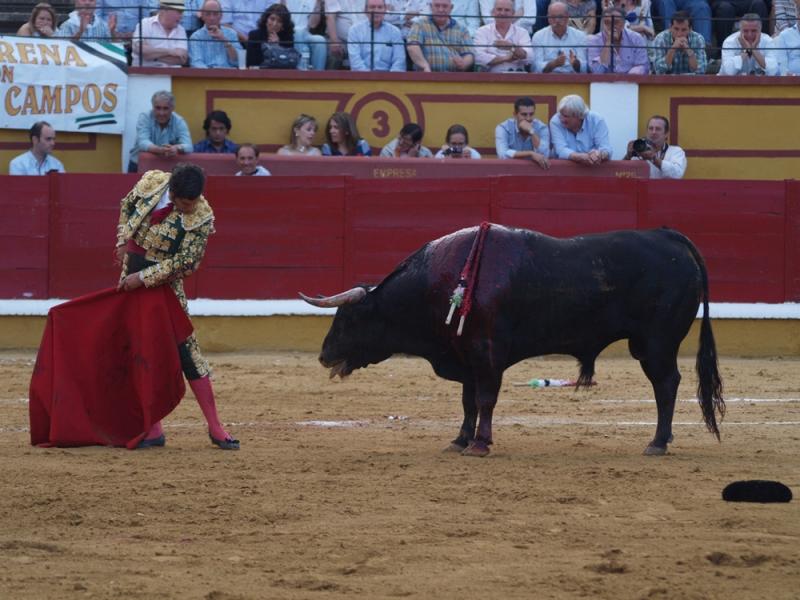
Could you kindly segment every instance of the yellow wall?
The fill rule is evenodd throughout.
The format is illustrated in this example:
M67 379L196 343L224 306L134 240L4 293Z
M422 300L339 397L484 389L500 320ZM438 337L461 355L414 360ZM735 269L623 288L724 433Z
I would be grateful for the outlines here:
M206 103L197 100L212 98L213 108L226 111L234 124L231 138L238 142L248 141L262 145L280 146L288 142L291 123L302 112L315 116L320 123L316 144L324 143L323 127L330 114L339 108L348 112L358 113L357 124L361 136L374 147L382 147L394 138L404 123L403 108L409 121L424 123L425 135L423 143L433 150L442 146L447 128L454 123L461 123L469 129L471 146L494 148L494 130L497 123L513 115L513 100L522 95L531 95L539 100L536 116L547 123L551 115L547 100L554 106L564 93L578 93L588 98L589 84L571 85L567 92L562 84L501 84L483 85L460 82L417 82L386 80L375 81L334 79L324 80L231 79L210 81L192 78L177 78L172 81L179 113L187 119L194 139L203 138L202 122L206 114ZM244 92L247 97L232 97L239 92Z

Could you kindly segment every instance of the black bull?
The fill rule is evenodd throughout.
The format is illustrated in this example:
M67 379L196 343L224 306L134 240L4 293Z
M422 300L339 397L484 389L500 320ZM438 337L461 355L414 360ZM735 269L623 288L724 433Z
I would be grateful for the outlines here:
M612 342L627 338L630 354L639 361L654 390L658 414L656 433L644 453L663 455L672 439L671 427L680 377L676 356L702 301L703 311L696 364L699 402L706 427L720 439L714 410L722 417L725 410L714 339L708 314L708 280L704 261L695 246L683 235L673 230L621 231L559 239L531 231L492 225L475 264L478 269L471 310L466 318L462 336L457 335L458 315L450 326L445 324L453 291L476 238L478 228L465 229L428 243L405 260L373 290L358 287L329 298L303 298L316 306L339 306L319 359L335 375L346 376L354 370L382 361L399 352L428 359L438 376L462 383L463 424L451 447L468 455L486 455L492 442L492 416L505 369L526 358L549 354L573 355L580 363L579 387L591 383L597 356Z

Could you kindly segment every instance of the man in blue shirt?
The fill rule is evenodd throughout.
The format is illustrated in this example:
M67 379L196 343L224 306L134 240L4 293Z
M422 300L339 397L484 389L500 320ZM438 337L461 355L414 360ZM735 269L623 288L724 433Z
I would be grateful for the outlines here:
M193 149L190 132L185 119L175 112L175 98L172 93L162 90L155 93L151 98L152 110L139 115L136 130L136 141L130 153L130 161L128 167L128 172L137 172L139 152L148 152L161 156L172 157L185 153L191 153Z
M359 22L352 26L348 33L348 53L351 71L385 71L402 72L406 70L405 48L401 32L397 27L384 21L386 10L385 0L367 0L366 9L368 20Z
M590 166L597 166L610 159L612 152L607 125L602 117L590 111L581 97L577 95L567 95L558 103L558 112L550 119L550 130L555 158L570 160L579 164Z
M205 0L202 6L201 13L204 25L192 34L188 43L190 66L194 68L236 68L238 64L237 47L241 50L236 33L233 29L220 26L222 15L222 8L219 0Z
M209 113L203 123L203 128L206 133L206 138L194 145L193 151L196 153L236 153L237 145L229 140L227 136L232 127L231 121L226 113L220 110L214 110Z
M529 97L521 97L514 102L514 116L499 124L496 128L495 132L496 152L499 159L520 159L533 161L543 169L549 168L550 144L550 135L547 125L534 117L536 106L534 100Z
M65 172L63 164L50 154L55 146L56 133L52 126L43 120L34 124L29 131L29 136L31 143L31 150L12 159L9 166L9 175L44 175L52 171L61 173Z

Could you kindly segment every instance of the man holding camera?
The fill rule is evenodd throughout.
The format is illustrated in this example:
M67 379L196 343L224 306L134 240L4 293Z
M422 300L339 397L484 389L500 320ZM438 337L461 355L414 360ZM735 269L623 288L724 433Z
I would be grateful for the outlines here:
M667 144L667 137L669 130L669 122L667 118L659 115L655 115L648 120L647 131L647 137L629 141L624 160L644 160L648 162L651 179L678 179L683 178L687 165L685 153L679 146Z

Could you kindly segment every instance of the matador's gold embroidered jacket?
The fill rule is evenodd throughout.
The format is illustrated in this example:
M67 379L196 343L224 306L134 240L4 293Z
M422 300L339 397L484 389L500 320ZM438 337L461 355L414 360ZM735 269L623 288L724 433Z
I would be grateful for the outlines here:
M117 230L117 246L121 246L132 240L146 251L145 259L157 263L141 271L144 284L149 287L170 283L184 304L181 280L196 271L204 255L209 235L214 234L214 214L208 202L201 196L197 201L195 211L189 214L184 214L175 209L159 224L150 224L150 216L168 185L171 174L155 170L145 173L136 185L121 202L120 215ZM128 268L123 268L122 278L126 276Z

